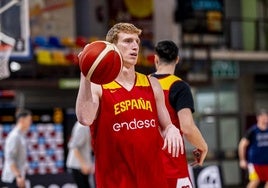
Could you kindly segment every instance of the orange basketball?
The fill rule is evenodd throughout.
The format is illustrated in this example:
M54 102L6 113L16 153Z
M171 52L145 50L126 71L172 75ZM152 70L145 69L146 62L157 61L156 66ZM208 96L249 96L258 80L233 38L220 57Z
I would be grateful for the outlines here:
M78 55L79 59L79 63L80 69L84 76L90 81L97 84L104 84L108 83L112 81L117 77L120 72L122 68L122 58L119 51L115 45L105 41L95 41L85 46L82 52Z

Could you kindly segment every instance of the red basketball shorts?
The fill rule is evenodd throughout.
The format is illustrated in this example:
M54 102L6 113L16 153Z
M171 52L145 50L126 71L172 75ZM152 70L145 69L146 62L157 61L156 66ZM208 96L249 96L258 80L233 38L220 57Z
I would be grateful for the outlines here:
M249 180L253 181L255 180L266 181L264 182L268 181L268 165L261 165L251 164L252 163L248 164L249 176Z

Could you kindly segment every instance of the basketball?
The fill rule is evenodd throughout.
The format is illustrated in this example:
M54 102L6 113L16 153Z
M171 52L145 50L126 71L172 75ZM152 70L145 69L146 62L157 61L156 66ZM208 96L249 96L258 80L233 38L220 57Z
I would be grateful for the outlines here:
M99 84L104 84L108 83L112 81L117 77L121 70L122 66L122 58L119 51L115 45L105 41L95 41L85 46L78 56L79 58L79 66L82 73L86 78L88 80L94 83Z

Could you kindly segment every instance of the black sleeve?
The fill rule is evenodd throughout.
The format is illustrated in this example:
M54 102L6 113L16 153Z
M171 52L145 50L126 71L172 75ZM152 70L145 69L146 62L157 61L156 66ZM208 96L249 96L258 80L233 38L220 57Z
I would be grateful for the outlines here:
M252 140L253 135L254 137L254 128L252 128L248 130L244 136L244 138L245 138L250 141L251 140Z
M194 103L192 94L189 86L186 82L182 81L177 81L171 86L170 91L169 97L170 103L172 106L177 112L184 108L188 108L191 109L192 113L194 112Z

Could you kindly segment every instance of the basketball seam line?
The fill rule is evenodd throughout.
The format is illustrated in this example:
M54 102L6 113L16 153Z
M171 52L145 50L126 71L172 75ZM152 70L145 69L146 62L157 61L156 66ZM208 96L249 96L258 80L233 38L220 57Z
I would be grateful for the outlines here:
M86 77L90 82L90 79L94 71L100 63L102 58L110 51L112 51L114 49L112 45L107 45L105 49L101 52L94 62L89 70L87 75Z

